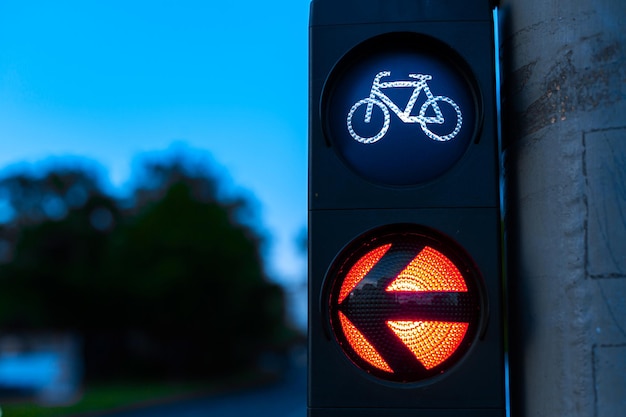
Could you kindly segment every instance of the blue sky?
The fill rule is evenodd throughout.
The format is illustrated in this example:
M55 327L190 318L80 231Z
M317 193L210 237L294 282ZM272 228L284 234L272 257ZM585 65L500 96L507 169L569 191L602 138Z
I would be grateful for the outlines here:
M303 293L306 275L306 260L297 242L306 226L307 151L308 25L309 0L221 1L178 0L134 1L29 1L3 0L0 4L0 169L22 162L34 163L56 156L81 156L97 161L108 172L114 191L122 193L132 180L133 158L182 146L201 156L209 153L233 191L255 196L263 230L269 235L268 267L271 277L291 289L299 288L298 303L305 304Z
M108 1L59 0L54 2L3 0L0 4L0 168L19 162L36 162L51 156L78 155L96 160L108 171L112 184L120 191L132 177L132 159L141 153L165 150L173 143L181 143L193 150L208 152L227 174L231 187L245 190L257 198L262 226L271 234L270 271L279 282L303 282L307 262L297 248L297 239L306 226L307 148L307 76L309 0L221 1L166 0Z

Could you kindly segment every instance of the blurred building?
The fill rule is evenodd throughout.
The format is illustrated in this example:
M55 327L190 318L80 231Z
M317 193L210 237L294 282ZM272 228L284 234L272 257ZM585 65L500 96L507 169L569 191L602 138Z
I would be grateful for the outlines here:
M0 335L0 398L6 400L29 400L47 404L64 404L74 401L80 393L82 374L82 360L80 339L75 335L67 333L24 333L22 334L8 334Z

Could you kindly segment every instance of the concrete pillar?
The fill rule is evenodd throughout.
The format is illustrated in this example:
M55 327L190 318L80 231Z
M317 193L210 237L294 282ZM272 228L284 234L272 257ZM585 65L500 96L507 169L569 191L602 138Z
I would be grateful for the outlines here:
M626 415L626 0L503 0L500 9L501 41L503 64L503 123L507 238L509 261L509 333L512 417L617 417Z

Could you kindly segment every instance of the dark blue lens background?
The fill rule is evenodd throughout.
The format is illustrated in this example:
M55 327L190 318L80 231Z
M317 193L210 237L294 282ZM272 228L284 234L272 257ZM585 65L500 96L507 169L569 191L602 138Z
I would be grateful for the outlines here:
M329 80L327 95L322 110L327 122L326 131L333 146L345 163L359 175L372 182L398 186L415 185L435 179L451 168L463 156L475 134L477 119L476 101L470 85L458 66L431 49L424 53L416 48L399 48L389 44L389 48L377 48L370 53L362 54L347 66L339 67ZM390 108L390 126L386 134L375 143L365 144L354 140L348 129L347 118L351 107L360 100L369 97L374 78L380 71L390 71L391 75L380 81L412 80L408 74L425 74L433 76L427 83L433 95L450 97L459 107L462 114L462 125L458 134L450 140L443 142L433 140L425 134L419 123L404 123ZM353 128L363 137L372 137L381 129L383 122L383 113L378 105L374 105L371 123L364 123L366 105L362 104L357 110L352 120ZM427 124L428 128L438 135L447 135L455 129L457 119L455 110L447 102L437 101L446 121L443 125ZM381 90L403 111L413 90L409 88L388 88ZM411 114L418 115L421 107L427 98L422 89ZM427 112L426 116L435 116Z

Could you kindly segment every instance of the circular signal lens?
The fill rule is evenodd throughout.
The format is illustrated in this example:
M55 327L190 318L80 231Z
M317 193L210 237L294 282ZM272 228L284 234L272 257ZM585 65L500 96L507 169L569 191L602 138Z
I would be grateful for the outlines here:
M334 334L343 351L354 364L373 376L389 381L407 383L420 382L447 372L464 357L477 337L484 308L480 290L480 275L471 259L457 244L432 230L412 225L403 224L374 230L355 239L339 255L331 267L326 279L330 286L328 303L330 322Z
M459 162L477 136L482 118L482 106L470 68L457 53L439 40L422 35L399 32L374 37L354 48L337 63L325 85L321 108L321 114L325 135L343 162L360 177L378 184L396 186L413 186L431 181L443 175Z

